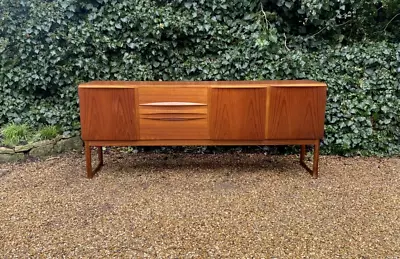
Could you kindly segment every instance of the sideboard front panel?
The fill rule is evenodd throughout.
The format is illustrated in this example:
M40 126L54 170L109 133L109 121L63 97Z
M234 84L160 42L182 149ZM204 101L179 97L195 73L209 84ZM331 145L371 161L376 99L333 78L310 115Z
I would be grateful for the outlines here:
M139 95L140 137L141 140L171 140L178 139L182 140L205 139L209 139L208 129L207 94L207 89L203 87L144 87L139 89Z
M211 139L218 140L261 140L265 138L266 101L266 88L211 88L210 93L209 111L210 117L210 133Z
M326 96L326 87L269 87L268 92L267 119L266 139L316 139L323 138L324 132L324 127Z
M81 88L79 91L82 133L82 139L87 140L137 140L139 128L136 118L135 95L135 89L115 89Z

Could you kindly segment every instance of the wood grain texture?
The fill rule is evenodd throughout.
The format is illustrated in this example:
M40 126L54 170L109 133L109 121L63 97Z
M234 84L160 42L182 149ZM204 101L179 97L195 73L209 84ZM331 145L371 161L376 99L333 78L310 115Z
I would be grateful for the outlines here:
M179 107L190 106L204 106L208 105L204 103L184 102L153 102L151 103L144 103L139 105L142 106L154 106L161 107L165 106L168 107L175 106Z
M255 80L251 81L93 81L80 84L78 88L150 88L154 87L173 88L179 87L182 88L191 88L195 87L208 88L261 88L270 86L293 87L326 87L325 83L312 80L260 80L254 81Z
M327 87L326 83L321 82L312 80L267 80L263 82L265 82L267 86L272 87L286 87L295 88L299 87L300 88L317 87L321 87L325 88Z
M139 118L143 119L156 120L176 121L192 120L196 120L207 119L207 115L206 114L196 113L173 113L165 114L155 113L153 114L149 114L143 115Z
M266 89L261 88L239 89L236 88L232 89L219 88L215 89L210 89L209 112L210 137L214 140L259 140L264 139L265 135L266 101Z
M102 150L98 148L99 164L92 172L90 146L145 146L226 145L301 145L300 161L312 174L315 179L318 175L319 141L323 138L326 100L326 83L309 80L266 80L264 81L191 81L170 82L148 81L94 81L79 85L79 92L82 135L85 145L87 176L91 179L103 163ZM304 162L306 144L315 146L313 169L308 168Z
M247 146L258 145L314 145L317 140L252 140L209 140L205 139L201 140L181 139L175 140L148 140L126 141L89 141L90 146L209 146L207 145L214 146L238 146L243 145Z
M149 88L139 88L139 104L141 140L168 140L173 139L177 140L182 139L209 139L208 130L207 97L207 89L203 88L169 88L151 87Z
M182 119L182 117L169 117L169 119L154 119L140 118L140 129L141 133L140 138L142 140L176 140L199 139L209 139L208 131L208 127L207 118L186 119Z
M138 89L139 93L139 104L140 106L158 103L157 107L158 106L163 106L158 104L167 103L164 106L172 107L170 106L177 106L172 104L180 102L180 106L196 106L192 104L203 105L207 105L207 89L203 87L183 88L178 86L174 88L154 87L144 87ZM191 103L191 105L183 105L186 103ZM169 102L173 103L169 105Z
M82 136L82 140L136 140L139 136L139 129L137 121L137 109L135 106L135 89L79 89L80 109L81 118Z
M326 88L323 87L319 88L306 88L270 87L268 90L267 120L266 139L322 139L324 134L325 109L326 101Z
M172 114L176 113L181 114L194 114L192 113L199 114L207 114L207 106L197 106L199 107L193 106L153 106L155 107L147 106L142 106L138 109L140 110L140 114L144 115L149 114Z

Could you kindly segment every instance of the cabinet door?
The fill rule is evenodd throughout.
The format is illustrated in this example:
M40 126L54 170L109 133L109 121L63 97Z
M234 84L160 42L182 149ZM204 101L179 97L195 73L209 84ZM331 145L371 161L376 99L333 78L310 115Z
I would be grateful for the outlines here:
M207 94L207 89L203 87L144 87L139 89L140 139L145 140L185 140L192 139L203 140L209 138L208 131Z
M210 88L210 135L211 139L218 140L261 140L265 138L266 101L266 88Z
M267 120L266 139L319 139L323 138L324 132L324 124L326 97L326 87L271 87L268 91Z
M138 137L138 127L136 118L135 99L135 89L122 89L92 88L80 88L79 90L82 136L83 140L136 140Z

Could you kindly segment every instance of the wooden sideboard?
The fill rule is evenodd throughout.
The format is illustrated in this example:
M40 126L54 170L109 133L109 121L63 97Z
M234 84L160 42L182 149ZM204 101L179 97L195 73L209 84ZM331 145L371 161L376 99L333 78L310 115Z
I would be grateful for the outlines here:
M82 138L85 144L87 177L91 179L103 164L102 146L177 146L200 145L301 145L300 163L314 178L318 178L318 165L320 141L324 135L324 127L327 87L325 83L308 80L266 80L264 81L102 81L96 81L80 84L78 88ZM304 161L307 144L314 146L313 169L309 168ZM92 171L91 146L98 147L99 165Z

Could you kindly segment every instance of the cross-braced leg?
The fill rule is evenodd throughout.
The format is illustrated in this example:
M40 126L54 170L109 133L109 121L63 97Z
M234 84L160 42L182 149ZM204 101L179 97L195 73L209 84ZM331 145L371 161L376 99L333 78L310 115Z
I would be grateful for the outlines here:
M301 165L312 175L314 179L317 179L318 177L318 170L319 156L319 152L320 144L319 140L316 140L314 144L314 148L313 165L313 169L310 169L306 164L304 160L305 160L306 147L305 145L301 145L300 162Z
M97 147L98 149L98 156L99 162L95 169L93 171L92 168L91 149L89 143L87 142L85 142L85 152L86 162L87 178L89 178L89 179L93 178L96 173L97 172L98 172L103 165L104 164L103 160L103 156L102 147Z

